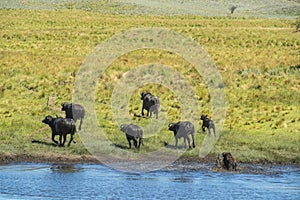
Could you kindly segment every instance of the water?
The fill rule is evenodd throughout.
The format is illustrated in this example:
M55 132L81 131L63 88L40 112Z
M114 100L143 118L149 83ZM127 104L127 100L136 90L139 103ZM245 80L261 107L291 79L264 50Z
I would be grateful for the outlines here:
M286 199L300 199L300 169L296 167L274 167L270 168L255 166L251 168L259 168L255 173L215 172L206 167L187 167L188 164L174 165L162 170L140 174L125 173L111 169L103 165L89 165L85 164L75 165L29 164L25 163L16 164L0 166L0 199L78 199L176 199L274 199Z

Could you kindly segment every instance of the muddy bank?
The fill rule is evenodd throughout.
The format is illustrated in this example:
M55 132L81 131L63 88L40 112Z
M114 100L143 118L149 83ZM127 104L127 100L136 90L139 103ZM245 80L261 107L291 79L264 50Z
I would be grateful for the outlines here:
M181 172L194 171L205 172L205 171L226 173L243 174L255 174L272 175L281 174L285 170L291 168L299 171L300 164L292 165L287 163L275 164L259 163L255 162L251 163L239 163L236 171L232 170L228 170L221 168L216 167L215 162L215 157L209 156L205 158L199 158L195 157L191 158L182 157L177 160L169 165L160 170L167 171L176 171ZM48 163L54 166L59 169L72 168L76 164L103 164L98 160L94 157L89 155L56 155L58 156L50 155L32 155L20 154L18 155L1 155L0 160L0 165L12 164L19 163ZM117 170L123 169L118 167L123 166L125 172L128 163L114 163L118 166L116 169ZM107 166L110 167L114 168L112 164Z
M0 164L21 163L21 162L34 163L48 163L69 164L84 164L84 163L88 164L91 163L100 164L102 163L93 156L89 155L66 155L46 154L38 154L34 155L22 154L2 154L4 155L0 155Z
M181 157L170 165L165 168L168 170L178 170L182 171L193 170L207 170L215 172L222 172L241 173L264 174L274 174L278 173L276 169L292 166L297 168L300 167L300 163L289 162L283 163L272 163L267 161L257 162L251 162L243 163L239 162L237 167L237 171L230 171L220 168L216 167L215 163L216 159L215 157L210 155L204 158L194 157ZM95 157L91 155L70 155L66 154L62 155L50 154L37 154L33 155L23 154L4 154L0 156L0 164L3 165L15 163L48 163L62 165L85 164L104 164Z
M0 164L18 163L23 162L47 163L58 163L65 164L63 163L69 164L67 163L74 164L83 164L87 163L101 164L101 160L100 162L95 156L89 155L80 155L60 154L48 153L46 154L30 154L32 155L24 154L4 154L0 155ZM211 163L215 162L215 158L211 156L208 156L204 158L194 157L181 157L175 162L194 162L207 163Z

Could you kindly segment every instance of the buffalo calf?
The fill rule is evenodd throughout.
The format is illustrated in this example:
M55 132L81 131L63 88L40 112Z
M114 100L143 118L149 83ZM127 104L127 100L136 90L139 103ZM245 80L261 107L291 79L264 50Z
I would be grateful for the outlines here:
M213 120L210 119L206 116L208 115L201 115L201 120L203 121L202 126L202 131L205 132L205 128L209 129L208 130L209 135L211 135L210 129L213 129L214 135L215 137L216 135L215 129L215 125L213 121Z

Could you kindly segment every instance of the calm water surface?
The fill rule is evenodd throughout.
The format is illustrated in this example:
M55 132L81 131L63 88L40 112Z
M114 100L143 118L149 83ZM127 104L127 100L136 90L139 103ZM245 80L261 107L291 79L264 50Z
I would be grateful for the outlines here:
M207 167L186 167L186 165L175 165L162 170L148 173L138 174L125 173L111 169L103 165L88 165L84 164L76 165L29 164L25 163L20 164L4 165L0 167L0 199L90 199L186 199L278 199L282 200L295 199L300 200L300 168L288 166L272 167L251 166L254 168L258 168L261 173L245 172L239 173L215 172Z

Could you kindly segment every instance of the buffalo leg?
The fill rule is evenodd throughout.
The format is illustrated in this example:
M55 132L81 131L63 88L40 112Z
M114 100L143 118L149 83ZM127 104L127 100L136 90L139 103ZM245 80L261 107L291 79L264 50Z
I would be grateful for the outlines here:
M187 136L186 138L188 142L189 147L191 150L190 140L191 139ZM185 147L186 149L186 145L185 143Z
M63 147L66 141L67 134L63 135L63 141L62 145Z
M144 115L144 107L142 107L142 113L141 113L143 117Z
M140 148L140 147L143 142L143 138L139 138L138 147L139 150Z
M127 138L128 143L129 145L129 149L131 149L131 142L129 138Z
M192 135L192 142L193 148L195 148L194 137L193 133Z
M79 130L81 130L81 126L82 126L83 119L81 117L80 121Z
M137 144L137 140L135 138L133 139L134 143L134 147L137 149L138 148Z
M58 144L58 141L55 140L55 134L52 134L52 141L57 144Z
M62 146L62 134L60 134L59 137L59 146Z
M184 148L188 147L186 145L186 137L184 137Z
M68 144L69 147L74 138L74 136L75 135L71 134L69 143Z
M178 143L178 138L176 136L175 141L175 146L177 149Z

